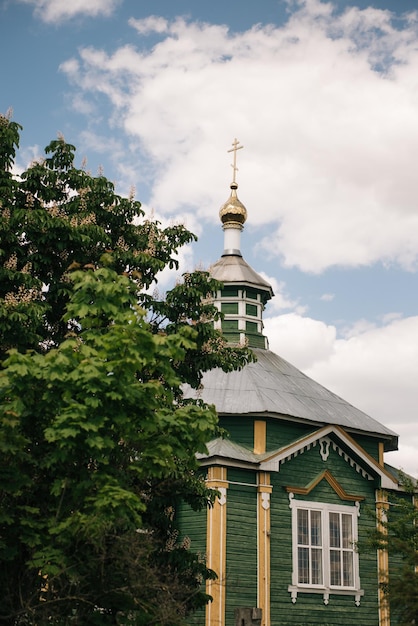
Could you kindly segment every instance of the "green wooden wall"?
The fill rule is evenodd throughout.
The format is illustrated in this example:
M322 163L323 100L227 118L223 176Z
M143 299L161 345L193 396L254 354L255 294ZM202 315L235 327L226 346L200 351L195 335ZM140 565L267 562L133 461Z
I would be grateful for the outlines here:
M255 473L241 470L228 469L228 476L229 487L227 494L227 560L226 583L226 626L235 626L234 609L240 607L257 607L257 493Z

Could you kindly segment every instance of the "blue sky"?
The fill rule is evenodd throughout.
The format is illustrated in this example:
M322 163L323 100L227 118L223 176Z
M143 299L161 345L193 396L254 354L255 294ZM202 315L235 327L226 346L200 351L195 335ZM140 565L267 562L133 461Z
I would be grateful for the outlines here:
M271 348L308 374L400 434L400 452L389 455L387 461L418 475L415 450L418 446L418 309L417 294L418 246L418 4L413 0L335 1L234 0L230 2L190 0L71 0L6 0L0 3L0 49L3 61L0 71L0 112L13 108L13 118L24 126L16 169L26 167L59 132L77 146L80 165L84 158L93 174L101 167L122 194L134 187L144 209L163 221L181 220L200 237L198 243L181 252L182 270L208 266L221 255L224 241L217 213L229 194L231 156L227 152L236 136L245 147L238 154L238 194L249 213L241 241L245 260L272 282L276 296L264 314ZM168 287L173 277L161 276L161 289Z

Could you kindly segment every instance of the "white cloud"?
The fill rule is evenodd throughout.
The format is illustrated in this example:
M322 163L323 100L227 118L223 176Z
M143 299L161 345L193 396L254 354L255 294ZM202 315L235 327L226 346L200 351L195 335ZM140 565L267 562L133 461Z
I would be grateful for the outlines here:
M96 17L101 15L106 17L111 15L122 0L18 0L19 2L28 4L33 6L36 14L39 18L48 23L57 23L79 16L84 16Z
M400 435L400 452L389 454L387 459L389 463L403 467L409 473L418 474L418 463L416 459L416 451L418 444L418 388L417 383L418 361L418 343L414 340L418 335L418 317L391 320L387 325L378 327L359 323L344 339L337 338L336 329L321 322L292 313L265 320L265 329L270 341L270 348L294 364L309 376L387 426Z
M129 20L129 24L136 29L139 34L146 35L156 33L160 34L165 33L169 31L169 22L164 18L157 16L149 16L143 19L138 19L132 18Z
M282 281L278 281L275 277L269 276L264 271L258 271L259 275L271 285L274 295L268 302L268 311L270 316L273 313L283 312L285 310L290 309L301 315L306 311L306 307L302 307L297 300L292 300L288 294L286 283Z
M272 351L278 354L306 373L318 360L328 362L333 353L336 340L336 329L332 326L328 326L322 322L293 312L273 317L264 317L264 333L269 339L269 346Z
M416 20L406 20L396 29L387 10L351 8L341 15L333 11L333 4L310 1L301 5L283 26L254 27L243 33L231 33L226 26L187 22L181 18L171 22L157 16L129 21L140 36L151 32L158 35L158 41L150 50L140 52L129 44L110 54L92 48L81 50L79 59L62 64L62 69L87 97L88 93L105 94L113 108L112 125L119 124L129 136L137 139L158 174L153 181L152 204L170 214L191 206L198 206L203 219L216 220L213 209L221 202L220 192L229 183L228 156L218 158L226 150L225 139L237 135L247 149L239 155L239 178L251 222L271 223L271 234L262 244L271 255L281 255L285 264L316 273L335 265L358 266L381 262L415 270L418 265L416 161L418 150L418 37Z
M264 253L279 257L284 264L317 273L334 266L354 267L379 263L416 271L418 267L418 226L416 156L418 152L418 19L393 20L388 10L350 8L341 15L332 4L311 0L299 3L284 26L256 26L243 33L233 33L223 26L154 17L129 21L141 45L125 45L111 53L89 47L80 51L79 57L60 66L70 79L78 107L87 110L93 130L95 120L85 103L105 97L110 105L109 125L114 133L121 128L131 149L115 155L120 171L134 175L132 153L139 146L138 154L147 161L147 179L152 188L149 204L167 215L184 214L192 231L201 233L205 222L218 220L216 209L226 200L230 177L228 143L236 136L245 146L238 160L239 197L247 206L250 224L268 224L270 235L263 240ZM401 453L387 457L390 462L416 474L413 448L418 442L411 434L416 429L418 398L416 375L418 368L418 317L403 319L395 310L377 324L361 319L337 337L336 327L306 317L301 304L287 295L284 283L274 282L276 297L266 313L265 330L272 348L318 381L401 434ZM153 48L144 49L145 35L152 35ZM186 251L186 270L194 262ZM322 300L331 300L331 294L324 294ZM277 312L292 311L278 318Z

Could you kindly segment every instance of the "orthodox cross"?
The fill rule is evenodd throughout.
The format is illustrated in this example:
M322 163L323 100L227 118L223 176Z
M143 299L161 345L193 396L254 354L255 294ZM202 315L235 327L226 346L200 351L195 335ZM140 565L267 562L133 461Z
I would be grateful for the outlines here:
M230 165L233 169L233 183L236 183L236 173L238 170L237 165L236 167L237 150L241 149L245 146L239 145L239 141L235 138L233 143L232 144L233 148L227 151L228 153L232 152L234 153L234 157L233 164Z

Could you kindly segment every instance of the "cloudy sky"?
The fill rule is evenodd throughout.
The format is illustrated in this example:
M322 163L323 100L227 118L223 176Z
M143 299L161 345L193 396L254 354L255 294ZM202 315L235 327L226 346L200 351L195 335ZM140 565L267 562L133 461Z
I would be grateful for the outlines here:
M415 0L334 0L262 0L175 0L3 0L0 4L0 112L12 108L14 120L24 125L18 163L23 168L60 132L78 148L79 164L84 159L94 175L101 167L122 194L134 187L145 209L164 221L181 220L200 237L198 243L182 252L182 270L208 266L223 253L223 237L217 212L228 196L232 173L229 149L236 136L245 147L238 154L238 195L249 211L242 242L243 257L272 283L276 295L266 310L265 326L271 349L400 435L400 451L387 455L388 462L418 476L418 7ZM169 276L162 276L162 288L169 285Z

